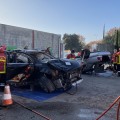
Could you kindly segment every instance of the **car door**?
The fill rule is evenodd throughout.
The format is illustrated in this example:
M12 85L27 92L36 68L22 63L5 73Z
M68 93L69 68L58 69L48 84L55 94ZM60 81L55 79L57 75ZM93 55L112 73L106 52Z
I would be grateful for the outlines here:
M8 54L7 52L7 68L6 79L9 80L11 79L18 74L24 72L25 68L29 65L34 63L32 63L32 58L28 55L24 53L20 52L12 52Z

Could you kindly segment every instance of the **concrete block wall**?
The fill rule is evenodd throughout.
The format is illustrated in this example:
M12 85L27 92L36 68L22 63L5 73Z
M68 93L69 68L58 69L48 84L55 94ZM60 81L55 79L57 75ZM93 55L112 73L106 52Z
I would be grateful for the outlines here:
M34 30L24 28L16 27L8 25L0 24L0 45L15 46L19 49L23 49L27 44L29 50L30 49L37 49L42 50L48 48L46 47L50 47L52 48L52 52L55 57L60 57L60 52L61 52L60 50L61 36L56 34L50 33Z
M15 27L7 25L0 24L0 34L1 32L0 37L0 44L3 44L9 46L15 46L19 49L23 49L27 44L30 50L32 47L32 30L27 29L18 27Z
M59 35L54 34L50 33L47 33L38 31L34 31L34 48L36 48L42 50L46 49L47 47L51 47L52 48L52 52L55 57L58 57L60 55L59 50L60 52L60 48L61 36Z

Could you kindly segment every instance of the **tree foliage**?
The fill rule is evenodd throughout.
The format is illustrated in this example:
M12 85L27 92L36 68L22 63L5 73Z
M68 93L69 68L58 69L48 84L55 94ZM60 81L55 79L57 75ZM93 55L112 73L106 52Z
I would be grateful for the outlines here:
M74 49L76 52L81 51L81 50L85 45L85 41L84 43L85 38L83 36L75 34L64 34L63 39L65 46L65 50L70 50Z
M101 51L111 51L109 52L113 53L113 51L116 47L118 49L119 46L120 48L120 28L113 28L109 30L104 37L104 40L103 38L102 43L98 44L97 49Z
M110 29L107 33L104 39L103 40L104 43L109 45L108 48L110 49L113 49L117 47L117 46L120 47L120 29L112 28L114 29ZM118 46L117 43L117 39L118 41ZM110 48L109 47L110 45L112 47Z

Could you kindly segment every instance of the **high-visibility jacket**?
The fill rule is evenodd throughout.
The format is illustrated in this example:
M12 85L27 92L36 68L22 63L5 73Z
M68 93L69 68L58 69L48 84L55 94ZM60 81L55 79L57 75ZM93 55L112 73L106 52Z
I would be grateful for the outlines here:
M6 72L6 56L5 51L4 53L5 48L6 47L2 46L0 48L0 74L5 74Z
M120 51L116 53L116 58L117 64L120 64Z

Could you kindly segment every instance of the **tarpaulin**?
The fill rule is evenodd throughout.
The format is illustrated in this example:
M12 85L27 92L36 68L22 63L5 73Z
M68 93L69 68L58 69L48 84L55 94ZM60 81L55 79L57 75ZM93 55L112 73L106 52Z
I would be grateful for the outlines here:
M38 101L42 101L47 100L51 98L59 95L63 93L63 91L62 90L58 90L51 93L47 93L45 92L40 90L36 91L31 91L27 89L25 90L26 89L22 89L14 88L16 89L12 90L12 94L16 95L30 99L32 99Z

